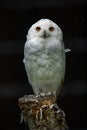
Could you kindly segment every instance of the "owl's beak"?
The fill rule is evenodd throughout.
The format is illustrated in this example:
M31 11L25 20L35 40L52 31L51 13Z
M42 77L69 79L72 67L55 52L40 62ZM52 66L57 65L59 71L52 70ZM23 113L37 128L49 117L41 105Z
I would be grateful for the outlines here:
M47 34L45 30L44 32L44 38L48 37L47 36Z

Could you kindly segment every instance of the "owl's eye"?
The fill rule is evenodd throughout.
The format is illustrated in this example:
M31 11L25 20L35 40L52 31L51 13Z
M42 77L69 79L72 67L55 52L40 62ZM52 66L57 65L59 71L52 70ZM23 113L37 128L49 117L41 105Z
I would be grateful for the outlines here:
M38 25L36 28L36 31L40 31L41 29Z
M54 30L54 27L50 27L49 30L51 32L55 31Z

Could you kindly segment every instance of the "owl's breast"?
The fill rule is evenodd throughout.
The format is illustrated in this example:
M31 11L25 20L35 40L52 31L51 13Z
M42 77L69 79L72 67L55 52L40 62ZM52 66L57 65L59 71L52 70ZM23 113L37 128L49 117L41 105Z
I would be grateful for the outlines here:
M59 73L61 73L64 69L64 62L63 64L64 60L63 58L60 54L56 53L52 54L50 53L48 54L44 53L40 53L40 55L32 55L31 57L31 61L30 59L29 64L31 71L30 69L31 75L31 77L35 80L51 80L54 76L54 78L58 78Z
M26 71L28 75L28 78L31 84L38 82L39 84L43 82L44 83L50 83L51 81L56 83L60 82L58 80L62 79L64 77L65 67L65 58L64 49L59 43L59 45L55 43L53 44L45 44L45 45L43 44L37 47L34 46L36 45L31 45L29 51L27 49L27 53L25 53L25 61L26 61L25 65Z

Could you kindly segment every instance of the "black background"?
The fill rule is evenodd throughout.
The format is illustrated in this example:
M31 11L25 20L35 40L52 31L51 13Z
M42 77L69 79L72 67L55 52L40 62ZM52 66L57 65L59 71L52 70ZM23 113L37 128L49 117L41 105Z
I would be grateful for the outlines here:
M70 129L71 130L87 130L86 112L87 110L86 106L87 88L87 77L86 73L87 61L87 44L86 21L86 11L87 5L85 1L81 0L26 0L1 0L0 3L0 130L24 130L26 129L24 123L20 124L20 111L18 105L18 98L23 96L26 94L32 94L33 92L31 87L28 82L27 77L24 66L22 61L23 59L23 52L24 44L26 40L26 35L28 30L33 23L42 18L48 18L52 20L58 24L61 28L63 32L64 38L65 47L71 49L71 53L70 51L66 56L66 72L64 85L58 98L58 103L61 108L65 111L66 115L67 123Z

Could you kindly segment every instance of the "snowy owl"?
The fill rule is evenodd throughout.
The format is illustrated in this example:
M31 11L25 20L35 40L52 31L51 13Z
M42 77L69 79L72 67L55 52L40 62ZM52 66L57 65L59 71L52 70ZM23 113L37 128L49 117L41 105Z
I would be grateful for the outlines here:
M41 93L47 94L49 93L53 93L55 96L58 95L59 91L63 84L65 72L65 52L63 40L63 36L62 32L60 28L57 24L52 21L48 19L42 19L32 25L28 32L27 37L27 39L24 48L24 63L28 79L33 89L35 94L37 95Z

